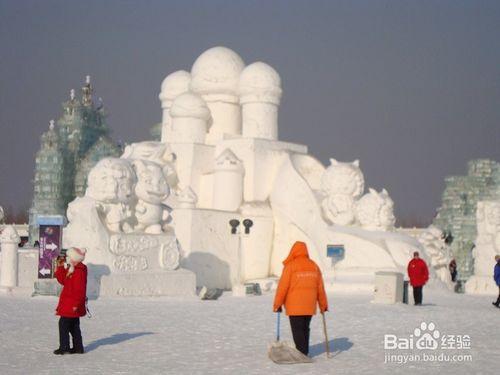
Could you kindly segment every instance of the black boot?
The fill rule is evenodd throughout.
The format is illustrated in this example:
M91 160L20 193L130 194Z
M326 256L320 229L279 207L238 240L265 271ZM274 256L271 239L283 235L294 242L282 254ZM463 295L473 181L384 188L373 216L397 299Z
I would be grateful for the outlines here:
M72 354L71 353L71 351L67 350L66 350L60 348L55 350L54 349L53 354L58 355Z
M492 302L493 305L497 307L500 307L500 295L499 295L496 301L497 302Z
M85 352L83 348L71 348L70 350L71 354L84 354Z

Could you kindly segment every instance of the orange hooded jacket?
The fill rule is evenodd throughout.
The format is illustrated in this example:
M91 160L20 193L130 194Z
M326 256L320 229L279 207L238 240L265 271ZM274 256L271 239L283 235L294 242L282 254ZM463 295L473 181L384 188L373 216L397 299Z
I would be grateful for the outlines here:
M321 272L316 263L309 258L307 247L305 243L296 241L291 250L289 255L283 263L284 267L275 296L273 310L276 312L284 303L287 316L316 315L316 305L319 304L320 310L322 312L329 310Z

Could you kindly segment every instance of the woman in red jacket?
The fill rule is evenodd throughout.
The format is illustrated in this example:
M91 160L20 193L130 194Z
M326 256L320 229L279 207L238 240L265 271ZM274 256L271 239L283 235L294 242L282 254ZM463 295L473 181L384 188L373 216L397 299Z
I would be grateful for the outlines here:
M423 287L428 280L429 274L427 266L424 260L419 257L419 252L415 251L414 254L414 258L409 262L407 271L410 279L410 283L413 287L414 303L416 305L422 305L422 291Z
M316 263L309 258L307 247L304 242L295 242L287 259L283 262L284 267L275 296L273 310L276 312L281 311L281 305L285 305L286 313L289 317L294 341L297 349L308 356L309 346L309 328L312 316L316 314L318 304L322 314L328 310L328 305L321 272Z
M79 318L86 315L86 305L87 268L82 262L85 258L86 249L70 248L66 254L66 265L63 257L59 258L55 275L59 283L63 285L55 315L60 315L59 326L60 347L53 353L59 355L75 353L83 354L84 350L80 328L80 323ZM69 336L70 332L73 340L73 348L70 348L70 343Z

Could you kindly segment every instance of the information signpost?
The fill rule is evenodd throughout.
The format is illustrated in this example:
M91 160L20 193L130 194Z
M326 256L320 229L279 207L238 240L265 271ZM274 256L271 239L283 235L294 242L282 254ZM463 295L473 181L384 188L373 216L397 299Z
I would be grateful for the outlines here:
M37 219L37 224L39 227L39 251L38 274L38 279L46 279L54 277L55 261L61 250L62 238L62 228L64 224L64 216L55 215L53 216L39 216Z
M340 244L336 244L334 245L327 245L327 257L331 258L332 260L332 267L337 262L343 259L344 259L345 254L345 250L344 245Z

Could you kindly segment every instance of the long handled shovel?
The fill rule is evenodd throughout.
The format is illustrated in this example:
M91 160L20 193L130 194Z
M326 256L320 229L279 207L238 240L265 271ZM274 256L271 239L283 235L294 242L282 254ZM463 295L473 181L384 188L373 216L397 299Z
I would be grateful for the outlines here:
M330 358L330 353L328 336L327 332L326 321L324 312L320 314L322 315L323 326L325 338L326 354L327 358Z

